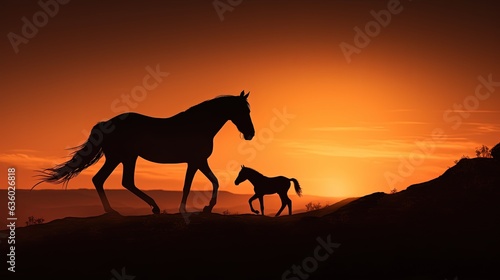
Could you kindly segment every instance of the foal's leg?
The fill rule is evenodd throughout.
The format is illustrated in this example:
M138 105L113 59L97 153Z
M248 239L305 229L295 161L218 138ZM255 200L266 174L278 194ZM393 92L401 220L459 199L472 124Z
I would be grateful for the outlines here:
M258 197L259 199L260 204L261 214L264 215L264 206L263 195L262 195Z
M122 185L127 189L136 195L147 203L152 207L152 212L155 214L159 214L160 210L155 201L149 196L140 190L135 186L134 180L134 176L135 168L137 157L136 157L123 161L123 170Z
M253 213L258 214L259 214L259 211L254 209L252 203L252 201L258 198L258 196L259 195L255 194L249 199L248 203L249 201L250 208Z
M287 206L288 204L289 215L292 215L292 203L291 199L287 196L285 197L288 199Z
M212 198L211 199L209 205L204 207L203 212L205 212L210 213L215 205L217 201L217 197L219 185L218 181L216 177L211 170L209 166L207 161L206 161L200 165L199 169L211 182L213 186Z
M118 213L113 209L112 209L107 198L103 188L104 183L109 176L120 162L110 157L106 159L104 164L101 168L95 175L92 179L94 185L97 191L104 208L105 212L110 213Z

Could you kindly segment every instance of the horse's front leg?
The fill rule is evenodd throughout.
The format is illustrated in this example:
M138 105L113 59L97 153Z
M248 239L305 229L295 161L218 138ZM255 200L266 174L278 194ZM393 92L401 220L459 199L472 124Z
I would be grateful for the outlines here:
M210 213L215 205L217 201L217 197L219 185L218 181L216 177L211 170L209 166L207 161L205 160L203 164L201 164L199 168L202 173L209 179L213 186L212 198L211 199L209 205L204 207L203 212Z
M249 202L250 208L253 213L258 214L259 214L259 211L254 209L252 204L253 200L257 199L259 196L256 194L254 195L250 198L248 202Z

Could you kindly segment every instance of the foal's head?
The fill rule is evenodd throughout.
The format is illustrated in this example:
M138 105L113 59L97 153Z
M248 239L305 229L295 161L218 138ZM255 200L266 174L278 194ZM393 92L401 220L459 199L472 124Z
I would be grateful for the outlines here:
M235 181L235 185L238 185L248 179L251 175L253 170L242 165L242 168L239 173Z

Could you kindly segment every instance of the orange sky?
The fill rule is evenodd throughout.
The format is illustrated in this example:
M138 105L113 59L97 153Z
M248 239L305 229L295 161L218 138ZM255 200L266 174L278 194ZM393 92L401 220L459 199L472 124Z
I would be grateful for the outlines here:
M6 35L1 43L0 110L1 117L0 166L5 171L10 165L18 168L18 188L29 188L36 182L33 170L48 167L65 160L68 153L65 149L82 143L95 123L127 110L158 117L167 117L220 94L237 94L242 90L251 92L249 99L256 136L251 142L244 141L230 122L215 137L215 147L209 163L221 182L221 190L251 194L252 189L248 182L237 187L233 183L237 172L232 166L247 165L269 176L280 175L298 178L306 194L332 196L359 196L378 191L388 192L391 188L404 189L410 184L431 179L443 172L463 155L473 156L474 148L483 144L491 147L500 141L500 85L480 88L476 97L476 88L481 84L478 77L500 82L499 25L497 13L487 2L466 4L453 1L402 1L388 23L347 61L339 45L344 42L354 46L355 26L363 29L374 18L370 12L385 9L394 1L244 1L223 14L222 22L211 1L100 1L74 1L64 4L31 39L14 47L8 33L22 34L24 16L31 21L41 7L34 1L3 1L1 32ZM135 181L140 189L181 190L186 164L160 165L139 160ZM90 179L102 164L102 160L69 183L69 188L92 188ZM133 95L135 87L144 85L143 79L156 67L169 75L150 82L149 90L142 96ZM119 167L106 183L105 188L121 188ZM196 174L193 190L212 187L201 173ZM447 139L434 139L432 134L437 128ZM60 188L48 183L36 188ZM386 181L390 175L394 183ZM418 149L426 149L425 155Z

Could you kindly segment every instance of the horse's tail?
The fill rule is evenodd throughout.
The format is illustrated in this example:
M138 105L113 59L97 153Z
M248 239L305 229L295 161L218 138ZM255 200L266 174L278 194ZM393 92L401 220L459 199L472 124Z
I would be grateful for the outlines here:
M43 178L30 189L32 189L41 183L45 182L57 184L62 183L67 187L68 182L74 177L75 177L82 171L95 163L103 156L102 143L104 135L98 126L98 125L94 126L88 140L81 145L70 149L75 151L71 155L71 159L65 162L50 168L39 170L41 174L38 176ZM97 137L93 139L92 135L97 135Z
M294 185L294 188L296 192L299 197L302 196L302 190L298 182L295 178L291 178L290 181L292 181Z

